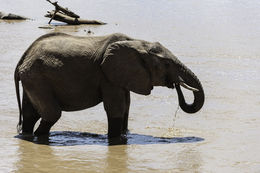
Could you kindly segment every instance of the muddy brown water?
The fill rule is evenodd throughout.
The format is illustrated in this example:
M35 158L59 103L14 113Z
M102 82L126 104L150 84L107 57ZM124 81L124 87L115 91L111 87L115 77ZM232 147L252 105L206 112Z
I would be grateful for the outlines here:
M52 29L41 29L37 27L47 26L48 19L43 17L47 10L54 8L46 1L34 0L23 1L17 0L8 1L0 0L0 11L19 14L34 19L27 21L0 21L0 157L0 172L132 172L225 172L260 172L260 60L260 1L256 0L165 0L159 1L153 0L136 1L116 0L106 1L60 0L59 3L80 14L82 18L101 20L109 24L102 26L63 26L58 22L52 21L57 26ZM106 134L107 128L106 116L102 104L84 111L63 113L62 117L52 130L49 140L29 137L22 139L16 137L16 125L18 121L18 110L13 79L14 69L19 59L30 44L38 37L43 34L58 31L78 35L103 35L118 32L124 33L133 37L150 41L158 41L169 49L199 77L205 89L206 99L205 105L200 112L193 115L186 114L180 109L175 113L178 108L177 92L161 87L156 87L150 96L143 96L131 93L131 103L129 123L130 133L124 141L108 141ZM186 96L191 100L192 94L187 91Z

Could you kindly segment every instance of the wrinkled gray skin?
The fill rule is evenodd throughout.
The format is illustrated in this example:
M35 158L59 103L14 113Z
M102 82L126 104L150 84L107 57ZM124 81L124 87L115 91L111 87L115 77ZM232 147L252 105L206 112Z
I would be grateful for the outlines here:
M38 38L28 49L21 58L15 70L15 80L18 103L20 111L20 119L18 128L22 126L22 134L33 134L33 129L36 122L41 118L40 125L34 133L37 136L49 134L50 129L59 119L62 111L76 111L92 107L102 102L107 113L108 125L108 137L116 137L127 132L128 118L130 99L130 91L144 95L149 95L154 86L165 86L172 89L176 87L180 106L182 110L188 113L194 113L200 110L204 103L204 94L202 86L198 78L168 50L158 42L152 43L141 40L134 39L122 34L114 34L106 36L96 37L78 37L69 35L62 33L51 33ZM194 97L194 103L190 104L186 104L184 97L180 88L179 84L184 82L191 87L198 89L193 91ZM19 89L19 81L22 81L23 91L22 106L20 102Z

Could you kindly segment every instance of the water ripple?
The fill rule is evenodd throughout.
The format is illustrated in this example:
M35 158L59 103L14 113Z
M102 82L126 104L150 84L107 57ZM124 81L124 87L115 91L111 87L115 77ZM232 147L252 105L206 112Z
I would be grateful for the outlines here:
M146 135L130 133L126 135L122 136L118 138L108 139L107 135L84 132L59 131L53 131L55 132L51 132L49 136L42 137L38 137L25 135L20 135L14 136L17 138L35 143L36 144L41 144L53 146L64 146L87 145L100 145L104 146L115 145L138 145L157 144L161 144L182 143L190 143L199 142L204 140L203 138L191 136L187 137L175 137L171 138L161 137L155 137L150 135Z

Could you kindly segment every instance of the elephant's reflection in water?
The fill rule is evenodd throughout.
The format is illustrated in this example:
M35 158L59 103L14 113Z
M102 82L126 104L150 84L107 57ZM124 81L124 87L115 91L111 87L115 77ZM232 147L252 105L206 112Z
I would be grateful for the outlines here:
M142 154L145 158L150 155L144 156L142 152L132 151L134 145L139 148L143 146L159 146L177 143L194 143L203 141L203 138L195 137L164 138L147 135L132 134L130 133L119 138L107 138L107 135L96 134L92 133L74 132L54 131L48 136L43 136L39 137L19 135L15 137L19 139L19 158L16 164L18 172L23 172L52 171L59 172L71 170L83 171L87 170L96 169L110 171L118 169L124 171L133 168L128 168L129 164L129 158L133 162L138 162L138 155ZM199 167L200 163L194 162L194 155L188 154L195 152L184 151L186 152L181 151L177 156L179 161L171 166L176 167L180 167L180 171L183 166L193 164L192 168ZM149 150L150 152L156 155L154 152ZM129 152L132 153L130 158ZM172 159L175 159L175 155Z

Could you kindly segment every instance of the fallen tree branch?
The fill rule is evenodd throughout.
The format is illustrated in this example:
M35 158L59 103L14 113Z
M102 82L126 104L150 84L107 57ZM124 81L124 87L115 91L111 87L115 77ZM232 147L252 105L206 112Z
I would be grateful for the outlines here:
M78 18L80 18L80 16L71 11L66 8L60 6L56 0L56 2L52 2L49 0L47 0L48 2L55 6L55 11L61 11L65 14L71 17Z
M51 0L45 0L47 1L53 5L55 6L55 10L50 12L48 10L47 12L49 13L44 16L50 18L49 22L48 23L50 24L52 20L56 20L59 21L64 22L71 25L88 24L92 24L101 25L105 24L104 22L93 20L88 20L80 19L80 16L69 10L67 9L69 8L65 8L59 5L58 6L58 2L51 2Z
M102 25L106 23L100 22L102 21L90 20L86 20L78 18L74 18L66 15L59 12L55 12L57 13L54 15L55 11L51 11L50 13L48 10L48 14L45 15L45 17L52 18L55 20L59 21L64 22L71 25L87 24L91 24Z

